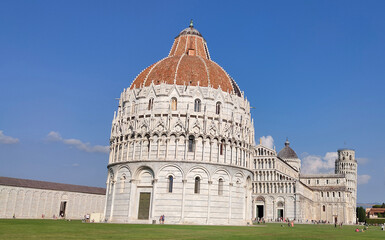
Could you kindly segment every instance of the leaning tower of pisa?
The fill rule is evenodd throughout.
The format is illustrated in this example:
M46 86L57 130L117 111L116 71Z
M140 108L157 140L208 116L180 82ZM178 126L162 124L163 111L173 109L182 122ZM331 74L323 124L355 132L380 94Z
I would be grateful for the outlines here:
M357 193L357 162L355 158L355 151L351 149L341 149L339 150L338 151L338 157L335 162L335 173L338 174L344 174L345 176L346 181L346 185L349 191L351 191L351 204L354 209L355 209L356 205ZM353 212L352 221L355 221L356 217L356 211L351 211Z

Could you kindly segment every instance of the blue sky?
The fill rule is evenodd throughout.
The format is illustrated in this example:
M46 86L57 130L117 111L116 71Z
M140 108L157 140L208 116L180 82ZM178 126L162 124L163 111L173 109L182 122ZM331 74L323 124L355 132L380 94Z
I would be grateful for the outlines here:
M237 82L251 103L257 138L264 136L280 150L287 137L309 171L332 172L333 154L339 148L354 148L359 162L360 183L358 193L358 202L383 202L385 198L385 83L385 1L0 1L0 175L84 185L105 186L108 157L104 146L108 145L111 123L120 92L129 85L140 71L168 54L175 36L194 19L195 26L207 40L212 59L220 64Z

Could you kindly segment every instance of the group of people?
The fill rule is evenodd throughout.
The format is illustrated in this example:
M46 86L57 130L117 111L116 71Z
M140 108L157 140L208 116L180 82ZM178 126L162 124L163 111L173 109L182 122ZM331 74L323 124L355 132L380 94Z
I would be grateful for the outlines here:
M282 217L274 219L269 219L265 220L262 216L262 218L255 218L252 220L254 224L255 223L265 223L266 221L269 222L290 222L290 219L288 218L284 218ZM291 221L296 221L295 219Z
M360 230L358 227L355 229L355 232L364 232L368 230L369 228L369 226L368 225L364 225L364 228ZM385 223L381 225L381 230L384 231L385 225Z
M163 216L162 214L159 219L159 223L162 224L164 224L165 218L164 214Z
M255 218L253 221L253 223L262 224L266 223L265 222L264 218Z

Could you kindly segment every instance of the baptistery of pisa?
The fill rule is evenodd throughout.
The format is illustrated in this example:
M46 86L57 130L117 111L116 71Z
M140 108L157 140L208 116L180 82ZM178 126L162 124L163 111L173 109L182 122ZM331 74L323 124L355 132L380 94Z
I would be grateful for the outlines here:
M201 33L191 24L175 38L168 56L144 69L121 94L118 109L114 115L111 132L107 184L106 203L104 215L108 222L151 223L164 215L166 223L185 224L247 224L254 220L277 221L288 219L300 222L320 221L351 223L355 222L355 215L357 180L357 164L354 150L346 149L338 150L338 157L335 163L335 174L325 174L309 175L301 174L301 162L288 141L279 153L255 141L253 123L250 112L250 104L237 84L224 69L211 59L206 42Z

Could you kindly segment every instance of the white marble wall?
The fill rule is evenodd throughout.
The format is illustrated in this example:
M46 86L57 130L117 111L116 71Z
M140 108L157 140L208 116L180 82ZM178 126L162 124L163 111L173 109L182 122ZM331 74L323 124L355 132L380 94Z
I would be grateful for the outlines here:
M123 170L127 176L131 176L125 189L120 191L118 187L110 193L111 197L107 199L114 202L112 203L107 202L106 206L113 205L112 216L110 207L106 209L106 218L112 222L127 222L148 223L155 219L157 222L161 215L166 215L166 223L185 224L244 224L251 219L251 172L246 169L231 167L219 164L197 164L185 162L174 162L170 163L156 162L145 163L141 162L129 162L129 163L110 165L110 175L120 176ZM151 198L150 215L149 220L144 221L138 220L138 214L139 196L140 192L151 192ZM199 193L194 193L195 180L196 176L200 178L200 189ZM173 188L172 193L168 192L168 177L173 175ZM219 179L223 179L223 191L219 192L218 189ZM108 184L112 181L116 181L114 185L119 186L118 176L111 179L109 177ZM150 174L142 175L143 171ZM124 192L130 192L130 197ZM123 201L116 201L120 199Z
M94 212L99 213L103 212L105 204L105 195L100 195L83 193L60 191L27 188L8 186L0 186L0 218L12 218L14 214L16 218L41 218L43 213L47 219L59 215L61 201L67 201L66 212L66 218L75 219L79 219L83 218L85 214Z

